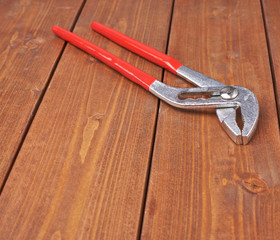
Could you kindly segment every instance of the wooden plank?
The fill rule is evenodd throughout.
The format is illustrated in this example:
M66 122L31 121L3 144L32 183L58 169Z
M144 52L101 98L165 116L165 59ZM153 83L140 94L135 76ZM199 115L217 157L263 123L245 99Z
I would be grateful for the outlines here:
M36 0L32 1L11 1L5 0L1 1L0 14L0 110L0 124L0 190L14 158L26 128L32 116L36 104L44 88L62 48L63 43L53 38L48 29L55 24L59 24L68 29L71 27L83 1L65 1L61 0L55 1L42 1Z
M271 59L272 69L274 77L274 82L276 93L277 100L278 114L280 117L280 105L279 107L280 99L280 82L279 84L280 78L280 59L279 55L280 49L279 45L280 39L279 31L280 23L280 16L279 12L280 6L280 2L276 0L262 0L263 10L266 27L268 41Z
M148 92L124 78L116 72L73 46L67 45L57 69L24 143L2 194L0 204L0 236L4 239L8 239L12 236L17 239L135 239L137 235L147 171L151 153L158 100ZM161 80L162 69L130 53L91 30L90 25L91 21L98 21L122 32L161 51L165 51L167 42L172 2L164 0L118 1L105 1L99 0L86 3L75 28L75 33L95 43ZM52 33L49 27L48 33Z
M280 239L280 233L280 177L280 151L278 123L264 29L260 2L247 0L243 1L192 1L176 0L174 10L168 54L192 68L227 84L234 84L247 87L255 93L259 101L260 107L260 116L258 128L251 142L245 146L239 146L233 143L219 125L217 118L214 113L203 111L179 111L163 103L160 104L159 117L145 212L142 235L142 239L216 239ZM164 82L177 86L185 86L184 82L170 74L166 74Z

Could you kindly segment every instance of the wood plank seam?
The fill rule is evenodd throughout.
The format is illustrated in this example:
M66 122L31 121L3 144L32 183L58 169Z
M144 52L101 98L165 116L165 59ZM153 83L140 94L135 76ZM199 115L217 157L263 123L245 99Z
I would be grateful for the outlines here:
M145 183L143 193L141 211L139 217L139 221L137 235L137 239L141 240L141 236L143 224L145 209L146 209L147 195L149 186L151 171L152 160L154 147L157 129L158 117L160 102L159 98L157 104L157 112L154 125L154 132L152 141L151 150L149 158L149 162L147 167ZM169 37L169 34L168 35Z
M144 218L146 207L147 197L150 179L151 169L153 156L155 144L155 141L157 133L157 129L158 119L161 101L158 98L157 107L157 113L155 121L154 133L152 141L151 152L148 166L146 176L145 186L143 194L143 198L142 202L141 211L139 219L139 225L137 235L137 239L141 239L142 230ZM175 0L173 0L171 9L169 27L167 37L167 41L166 45L165 54L169 54L168 53L169 42L172 25L173 16L174 10ZM161 82L163 82L164 77L166 69L162 69Z
M66 47L67 43L65 42L61 49L60 53L58 55L56 60L53 65L52 69L50 70L50 74L47 80L44 88L43 88L41 93L33 109L27 124L24 130L20 141L9 168L4 179L2 186L0 186L0 197L5 187L7 181L14 165L16 161L18 155L25 140L29 130L35 117L38 110L42 102L49 85L54 74ZM73 31L80 15L83 9L86 2L86 0L84 0L81 5L77 12L76 16L74 17L72 25L70 29L71 33Z
M267 27L267 22L265 13L263 4L263 0L260 0L261 9L262 13L264 28L266 40L267 45L267 49L269 58L269 62L271 70L271 75L273 83L274 93L275 100L277 108L277 114L279 125L280 123L279 119L280 121L279 103L277 93L276 82L276 78L274 68L275 70L274 62L272 57L271 46L269 39L269 35ZM280 125L279 126L280 128Z

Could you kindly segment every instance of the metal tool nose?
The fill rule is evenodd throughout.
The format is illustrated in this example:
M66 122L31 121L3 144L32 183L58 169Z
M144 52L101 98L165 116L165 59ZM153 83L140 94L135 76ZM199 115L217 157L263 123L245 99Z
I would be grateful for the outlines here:
M256 97L253 92L247 89L242 87L238 87L242 93L241 106L241 113L244 124L244 126L242 130L242 134L243 144L247 144L250 140L254 133L255 132L258 121L259 115L259 105Z
M259 107L257 99L255 95L249 90L243 87L234 86L238 91L238 95L235 100L237 101L240 109L239 113L241 114L241 119L243 123L242 127L239 126L237 119L238 109L231 108L225 109L217 109L217 114L222 125L224 129L233 141L237 144L244 144L244 145L248 143L252 137L256 129L257 124L259 115Z
M225 109L216 109L216 112L220 122L223 128L230 138L237 144L241 144L243 143L242 138L242 131L238 125L236 119L236 109L232 108L227 108Z

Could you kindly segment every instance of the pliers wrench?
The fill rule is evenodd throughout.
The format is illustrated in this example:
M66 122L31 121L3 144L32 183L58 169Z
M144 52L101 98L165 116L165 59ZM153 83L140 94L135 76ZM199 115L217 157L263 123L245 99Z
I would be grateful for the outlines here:
M179 76L198 87L194 88L178 88L167 85L157 80L153 77L94 44L80 37L75 34L57 26L53 26L52 29L55 34L98 59L149 91L162 100L173 106L184 109L207 108L215 108L218 118L224 129L233 141L237 144L247 144L255 132L259 115L259 106L256 96L249 89L239 86L229 86L193 70L185 66L173 58L133 39L119 32L94 21L91 25L92 29L103 35L122 46L139 55ZM242 130L238 125L236 119L236 115L237 109L240 109L243 126Z

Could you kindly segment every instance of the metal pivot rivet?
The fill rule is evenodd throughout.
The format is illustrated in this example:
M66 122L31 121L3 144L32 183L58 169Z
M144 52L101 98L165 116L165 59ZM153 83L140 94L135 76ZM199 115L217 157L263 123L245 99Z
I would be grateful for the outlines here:
M238 95L238 90L235 88L231 86L227 86L227 87L222 88L220 92L220 94L222 98L227 100L236 98Z

